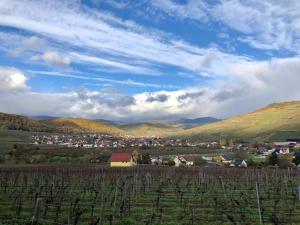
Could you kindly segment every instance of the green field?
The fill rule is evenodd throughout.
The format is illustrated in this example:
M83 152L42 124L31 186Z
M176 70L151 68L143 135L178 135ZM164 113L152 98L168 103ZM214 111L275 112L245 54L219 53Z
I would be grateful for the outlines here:
M260 210L263 224L300 224L300 205L297 190L300 180L298 170L263 170L241 169L179 169L160 167L138 167L126 169L116 169L105 167L53 166L32 166L30 167L0 167L0 224L86 224L109 224L124 225L129 224L136 225L149 224L156 225L161 224L168 225L191 224L199 225L203 224L259 224L259 212ZM259 209L257 202L259 195L260 205Z
M0 151L4 151L12 149L15 144L27 144L31 142L31 132L23 131L8 130L0 129Z

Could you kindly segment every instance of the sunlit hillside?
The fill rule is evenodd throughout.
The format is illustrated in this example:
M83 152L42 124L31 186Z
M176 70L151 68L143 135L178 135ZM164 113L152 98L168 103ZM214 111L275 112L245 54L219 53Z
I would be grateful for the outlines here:
M144 123L140 123L132 124L121 126L119 127L121 128L127 132L128 134L136 136L167 136L174 135L179 132L183 132L183 128L180 125L176 124L171 125L167 123L159 122L146 122Z
M186 130L183 135L195 138L214 139L218 139L222 136L228 137L232 137L235 139L240 139L247 140L251 139L264 140L276 140L280 139L283 140L287 138L300 136L300 101L296 101L292 102L289 102L273 104L259 110L249 113L231 118L223 121Z
M43 122L37 121L34 120L24 116L9 114L4 113L0 113L0 129L16 130L31 131L43 131L47 132L55 130L54 129L53 127Z
M75 118L59 118L55 119L46 121L46 123L54 127L55 127L56 131L60 132L71 133L82 133L87 132L104 133L108 134L121 135L125 133L122 130L117 128L113 126L108 125L104 123L92 120L83 119Z

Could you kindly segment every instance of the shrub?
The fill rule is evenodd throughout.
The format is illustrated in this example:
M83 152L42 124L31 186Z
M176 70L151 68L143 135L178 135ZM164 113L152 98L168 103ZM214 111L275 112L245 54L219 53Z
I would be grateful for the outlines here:
M292 162L292 156L288 155L283 155L280 157L279 158L278 166L281 168L290 168L294 166Z
M174 166L175 166L175 162L173 160L169 160L168 162L168 166L171 166L169 167Z
M194 165L197 166L203 166L207 163L206 160L204 160L201 156L197 156L194 161Z

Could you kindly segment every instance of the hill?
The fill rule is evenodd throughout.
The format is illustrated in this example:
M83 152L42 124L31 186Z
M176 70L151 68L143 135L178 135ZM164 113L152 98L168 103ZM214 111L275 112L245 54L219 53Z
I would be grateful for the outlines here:
M84 133L88 132L103 133L107 134L120 135L124 134L124 131L116 127L108 125L102 122L92 120L76 118L58 118L56 119L48 120L44 122L53 127L55 127L56 132L69 133Z
M38 115L36 116L28 116L29 118L35 120L39 121L44 120L49 120L59 118L57 117L49 116L45 115L47 116L42 115Z
M199 117L201 118L189 119L183 118L179 120L173 122L180 125L181 125L181 127L185 129L194 127L199 126L216 122L221 121L221 120L216 118L210 117Z
M152 121L154 122L149 122L130 124L118 126L129 134L135 136L167 136L174 135L178 132L182 132L183 130L180 125L175 124L171 124L164 122L160 122Z
M197 138L214 140L218 140L222 136L224 137L242 140L284 140L287 138L296 137L300 137L300 101L294 101L292 102L288 102L272 104L266 107L253 112L238 116L233 117L229 119L214 123L189 129L180 134L194 139Z
M142 122L138 123L120 124L118 126L119 128L124 130L129 134L136 136L171 136L182 132L186 129L206 124L215 122L220 120L215 118L209 117L201 117L203 118L189 119L183 118L178 120L170 121L158 121Z
M16 115L3 113L0 113L0 129L5 130L15 130L35 132L49 132L78 133L91 132L108 134L119 135L124 134L124 131L116 127L108 125L102 122L84 119L70 118L58 118L46 120L35 120L25 116Z
M54 131L54 128L50 126L45 123L38 121L36 121L27 117L18 115L2 113L0 113L0 129L15 130L29 131L44 132L49 132Z

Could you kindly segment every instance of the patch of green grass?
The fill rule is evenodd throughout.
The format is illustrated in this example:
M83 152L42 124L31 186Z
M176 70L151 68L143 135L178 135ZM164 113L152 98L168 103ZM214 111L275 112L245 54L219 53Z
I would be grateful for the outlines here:
M6 130L0 129L0 152L3 151L12 149L15 144L27 144L31 142L31 132L24 131Z

